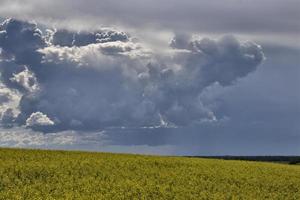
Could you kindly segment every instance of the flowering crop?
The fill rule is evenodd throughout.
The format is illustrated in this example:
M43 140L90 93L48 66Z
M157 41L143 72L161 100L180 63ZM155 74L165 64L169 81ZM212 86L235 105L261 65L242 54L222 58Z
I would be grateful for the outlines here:
M209 159L173 157L148 156L117 154L58 151L26 150L0 149L0 200L21 199L109 199L117 200L122 199L164 199L239 199L300 199L300 166L294 166L282 164L241 161L229 161Z

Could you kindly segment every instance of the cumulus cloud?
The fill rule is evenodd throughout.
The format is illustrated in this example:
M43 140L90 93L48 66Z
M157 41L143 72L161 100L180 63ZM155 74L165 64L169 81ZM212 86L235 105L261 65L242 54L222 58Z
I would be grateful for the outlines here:
M38 58L38 53L35 51L40 48L45 47L45 42L42 36L42 32L38 29L35 23L26 22L18 20L10 19L6 19L0 26L0 45L2 49L2 56L4 55L11 58L15 60L17 64L27 64L33 62Z
M18 92L12 89L11 89L0 83L0 121L1 121L0 125L10 128L15 122L16 117L17 117L20 112L18 108L21 97L21 94Z
M28 119L26 121L26 126L30 127L41 126L47 126L54 125L54 122L50 119L46 115L41 112L34 112L36 113L32 113Z
M30 92L36 92L34 91L38 90L38 86L36 78L34 74L25 67L24 71L21 72L17 74L13 74L13 76L10 80L18 84L22 87Z
M24 125L44 131L63 130L96 130L111 127L172 127L183 126L204 121L214 121L218 120L213 110L202 101L201 93L212 84L218 83L224 87L229 86L254 71L262 61L264 57L261 47L253 42L241 42L233 36L225 36L217 40L206 38L198 40L185 36L177 36L172 40L169 54L162 55L148 48L142 41L138 42L123 32L111 30L104 30L93 32L76 32L65 30L48 31L44 35L34 23L9 19L2 23L0 36L1 58L1 79L5 86L20 93L22 97L19 102L19 113L15 120L18 125Z

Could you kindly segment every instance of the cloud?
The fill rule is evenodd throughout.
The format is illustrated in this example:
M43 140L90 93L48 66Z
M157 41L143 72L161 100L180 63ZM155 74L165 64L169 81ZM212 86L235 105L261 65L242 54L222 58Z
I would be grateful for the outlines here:
M105 130L105 139L110 140L112 146L105 148L111 151L126 151L130 149L139 152L150 148L152 153L163 146L171 145L177 154L233 154L237 152L241 154L294 154L299 152L299 78L299 0L262 0L244 1L226 0L226 3L203 0L170 1L140 0L119 1L73 0L50 1L46 0L1 0L0 21L9 16L17 19L4 20L0 27L0 120L2 145L16 145L33 146L38 143L45 146L48 144L61 149L63 143L67 149L72 142L74 148L105 150L101 145L104 138L95 135L96 130ZM39 111L56 124L50 126L28 127L13 133L16 127L25 127L27 118ZM161 152L168 151L164 146ZM264 55L268 58L263 62Z
M218 83L223 86L229 86L254 71L262 61L264 57L261 47L255 43L238 41L234 36L225 36L217 40L206 38L199 40L188 37L175 37L171 43L168 54L159 54L149 48L142 41L138 41L122 32L109 30L94 32L75 32L64 30L47 31L44 35L34 23L9 19L1 25L3 37L0 37L3 60L1 66L3 84L8 88L18 91L22 96L19 105L19 113L15 120L18 125L25 125L43 131L80 130L96 130L111 127L150 127L183 126L204 121L214 121L218 120L213 111L208 105L203 103L201 93L212 84Z
M28 119L26 121L26 126L30 126L28 127L35 126L47 126L54 125L54 123L48 116L40 112L34 112L36 113L32 113Z
M34 74L25 67L24 71L21 72L17 74L13 74L13 76L10 80L18 84L26 90L28 90L30 92L34 92L39 89L37 82L37 80Z
M17 117L20 112L18 108L21 97L21 94L18 92L9 88L4 85L0 83L0 117L1 125L8 128L12 126L15 122L16 117Z
M0 146L9 147L22 147L39 148L69 149L67 148L74 149L83 148L88 149L92 147L97 148L109 144L104 137L104 132L91 132L88 134L76 131L67 131L44 134L44 133L37 131L33 131L29 129L25 129L22 127L13 127L9 129L0 129Z
M187 49L189 48L189 44L191 39L191 36L185 33L177 33L173 38L170 43L170 47L177 49Z
M2 56L12 57L16 62L18 64L27 64L33 62L39 58L36 50L46 46L45 42L42 36L42 32L38 29L36 24L18 20L10 19L6 19L0 26L0 45L2 49Z
M89 133L77 131L66 131L53 133L49 133L45 134L41 132L36 131L34 132L28 129L14 127L10 129L0 129L0 146L3 147L31 148L48 149L78 150L78 149L82 150L108 152L117 152L143 154L149 154L168 155L175 154L176 150L176 147L171 145L154 146L144 145L132 145L128 146L120 145L116 145L110 144L110 141L106 139L105 131L99 132L89 132Z
M6 103L7 102L9 102L11 98L10 93L6 92L2 91L4 92L1 91L0 96L0 105L2 105Z
M102 43L119 41L124 42L128 41L129 38L127 34L123 32L111 30L101 30L93 32L82 31L78 32L71 31L64 29L60 29L62 30L53 30L55 31L48 30L49 36L48 34L49 42L50 42L54 45L65 46L71 47L72 46L85 46L91 44L98 43Z
M38 126L36 127L43 126L50 126L55 124L52 120L47 117L47 115L46 115L41 112L34 112L36 113L32 113L28 119L26 121L26 126L29 127L33 127Z
M4 126L5 127L10 128L8 127L12 127L16 116L15 116L14 112L12 108L8 108L4 110L1 114L1 121Z
M100 24L105 25L127 26L135 28L139 28L155 26L159 29L184 30L191 32L198 32L202 31L207 32L222 33L227 32L244 32L248 33L263 32L273 33L288 32L298 32L300 27L296 20L299 18L299 2L296 0L288 0L284 1L278 0L265 0L243 1L227 0L225 4L218 3L207 0L201 0L197 1L191 0L187 0L183 2L179 0L166 0L162 1L145 0L141 2L138 0L131 0L121 3L116 0L105 1L91 0L86 1L80 0L64 0L60 1L36 0L26 0L25 6L23 0L2 0L0 12L3 17L14 17L34 19L38 19L45 22L56 22L70 27L74 26L85 27L94 27Z

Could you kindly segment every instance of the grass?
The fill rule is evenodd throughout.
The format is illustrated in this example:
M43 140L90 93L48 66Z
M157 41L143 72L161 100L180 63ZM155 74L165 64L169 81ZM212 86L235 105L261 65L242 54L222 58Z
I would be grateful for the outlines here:
M192 158L150 156L118 154L58 151L0 149L0 200L21 199L110 199L116 200L121 199L182 199L186 200L191 199L300 199L300 166L280 164L242 161L231 161L210 159Z

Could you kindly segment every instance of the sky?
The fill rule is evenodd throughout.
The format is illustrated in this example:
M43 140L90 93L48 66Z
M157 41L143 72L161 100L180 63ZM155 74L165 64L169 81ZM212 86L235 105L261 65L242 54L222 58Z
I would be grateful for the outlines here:
M0 0L0 147L13 147L59 149L166 155L300 155L300 149L300 12L300 0L226 0L222 1L200 0L126 0L121 2L116 0L63 0L59 1L41 0Z

